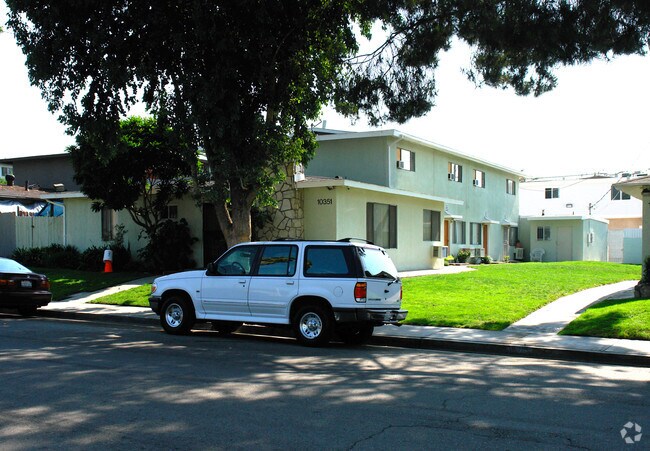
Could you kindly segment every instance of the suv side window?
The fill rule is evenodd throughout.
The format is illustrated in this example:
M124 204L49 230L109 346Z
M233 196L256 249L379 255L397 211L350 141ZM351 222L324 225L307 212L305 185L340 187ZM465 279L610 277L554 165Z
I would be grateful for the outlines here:
M307 246L305 251L304 268L304 275L307 277L355 277L355 274L352 251L350 246Z
M259 264L257 275L264 276L295 276L298 247L294 245L272 245L264 247Z
M234 248L228 253L218 260L216 264L216 275L250 275L259 246L241 246Z

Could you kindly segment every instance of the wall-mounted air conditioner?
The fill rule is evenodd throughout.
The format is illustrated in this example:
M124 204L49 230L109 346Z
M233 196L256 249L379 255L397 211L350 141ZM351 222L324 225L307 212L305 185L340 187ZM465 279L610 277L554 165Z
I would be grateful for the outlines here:
M473 186L480 186L480 181L475 179L474 181L473 179Z
M515 248L515 259L518 260L523 260L524 256L524 249L522 248Z
M438 246L434 245L432 254L433 258L446 258L449 254L449 250L448 246Z
M456 174L450 173L448 175L448 180L453 181L455 181L456 180L455 175Z
M406 168L405 167L405 162L400 160L398 160L397 163L397 168L402 169Z

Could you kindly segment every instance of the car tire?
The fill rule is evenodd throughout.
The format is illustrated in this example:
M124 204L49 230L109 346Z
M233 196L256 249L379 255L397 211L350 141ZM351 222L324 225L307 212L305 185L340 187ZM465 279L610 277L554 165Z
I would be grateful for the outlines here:
M243 322L227 321L212 321L212 330L217 332L220 335L228 335L234 332L242 326Z
M362 324L345 324L339 327L338 331L338 336L345 344L352 345L361 345L369 341L373 334L374 330L374 324L360 323Z
M32 306L23 306L25 307L20 307L19 306L18 311L21 316L28 317L35 316L37 312L38 307Z
M334 321L330 310L317 304L311 305L311 304L299 308L294 316L292 323L296 337L299 343L306 346L323 346L329 343L332 333Z
M186 299L179 296L172 296L164 301L160 316L160 321L163 328L167 333L175 335L181 335L189 333L195 322L195 315L194 310L190 302Z

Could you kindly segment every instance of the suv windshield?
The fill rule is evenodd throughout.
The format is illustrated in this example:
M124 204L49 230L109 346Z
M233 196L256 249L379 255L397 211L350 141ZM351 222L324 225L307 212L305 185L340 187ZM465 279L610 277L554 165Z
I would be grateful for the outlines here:
M398 279L398 273L396 268L391 259L383 249L358 247L359 256L362 264L365 277L374 278L378 278L395 280Z

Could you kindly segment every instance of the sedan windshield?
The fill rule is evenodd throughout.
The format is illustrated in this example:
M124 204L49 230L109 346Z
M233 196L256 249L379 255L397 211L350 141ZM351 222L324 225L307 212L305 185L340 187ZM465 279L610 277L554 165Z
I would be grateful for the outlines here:
M365 277L398 280L398 271L388 255L383 249L358 247L360 259L362 264Z

